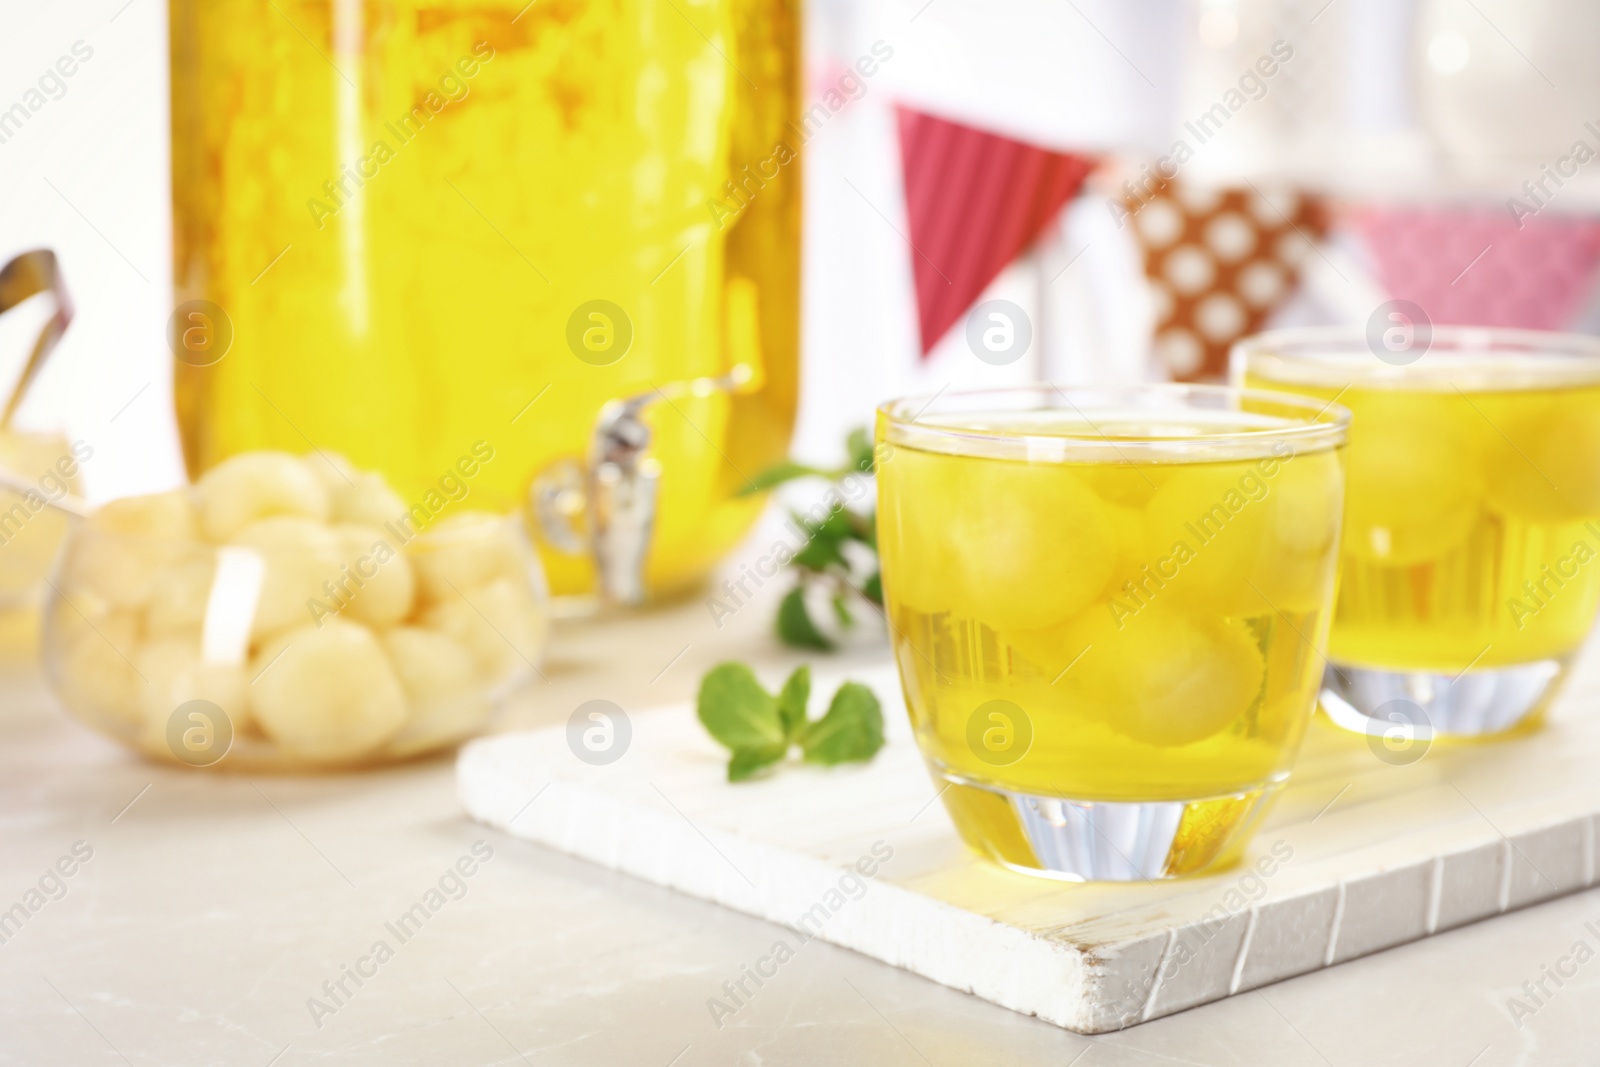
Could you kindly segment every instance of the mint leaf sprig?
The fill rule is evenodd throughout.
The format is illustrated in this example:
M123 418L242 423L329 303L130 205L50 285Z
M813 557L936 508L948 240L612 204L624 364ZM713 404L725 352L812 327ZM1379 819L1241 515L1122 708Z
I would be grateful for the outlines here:
M796 576L796 585L781 599L775 625L777 635L787 646L817 651L832 651L837 643L828 633L852 630L856 622L851 603L861 597L881 609L883 601L877 551L875 516L871 510L860 511L841 505L819 521L791 509L791 519L808 534L806 543L795 553L789 564ZM875 474L875 455L871 437L863 427L849 432L846 442L847 463L837 468L821 468L786 460L756 475L746 492L760 491L803 478L821 478L836 484L851 474ZM825 598L832 611L834 626L826 628L812 617L808 593L817 591L816 601Z
M730 782L742 781L783 760L797 744L805 761L825 765L870 760L884 744L881 705L871 690L858 682L845 682L839 687L821 719L809 720L807 709L811 685L809 666L796 668L777 695L768 692L746 664L727 661L711 669L702 680L697 700L697 716L713 738L732 751L726 774Z

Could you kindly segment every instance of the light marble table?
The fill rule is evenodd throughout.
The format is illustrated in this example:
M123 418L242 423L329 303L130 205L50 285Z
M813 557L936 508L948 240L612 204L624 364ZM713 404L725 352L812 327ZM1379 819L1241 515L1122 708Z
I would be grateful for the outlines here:
M34 667L22 661L0 674L0 910L20 901L61 858L92 850L53 899L0 947L0 1063L51 1064L495 1064L754 1064L1283 1065L1441 1064L1445 1067L1600 1063L1600 961L1571 959L1577 941L1600 951L1600 894L1588 891L1116 1033L1084 1038L819 941L806 945L739 1013L716 1026L706 1001L774 944L777 927L510 838L465 819L456 800L452 761L445 758L356 777L249 778L156 768L116 748L58 712ZM636 709L690 695L704 669L723 658L744 658L775 674L791 662L766 636L779 588L773 582L719 629L698 601L613 623L563 625L539 681L509 710L508 728L563 721L580 702L600 697ZM388 928L473 850L493 855L445 887L456 894L402 941ZM1507 1001L1541 979L1550 994L1518 1027ZM880 661L884 645L867 643L842 661ZM381 963L369 954L379 939L394 949ZM337 1004L322 986L345 980ZM343 968L366 971L358 986Z

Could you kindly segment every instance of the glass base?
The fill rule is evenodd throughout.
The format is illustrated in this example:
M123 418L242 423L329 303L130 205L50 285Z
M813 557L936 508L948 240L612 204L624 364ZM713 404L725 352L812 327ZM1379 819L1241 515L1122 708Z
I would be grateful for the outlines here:
M946 783L944 802L967 844L1005 867L1022 873L1070 881L1147 881L1195 873L1229 856L1242 846L1282 783L1238 794L1185 801L1117 802L1081 801L1018 792L935 773Z
M1388 737L1398 726L1424 740L1433 736L1475 737L1506 732L1531 719L1554 695L1570 661L1570 656L1505 667L1466 671L1457 675L1372 669L1331 663L1323 681L1322 706L1335 723L1346 729L1373 737Z

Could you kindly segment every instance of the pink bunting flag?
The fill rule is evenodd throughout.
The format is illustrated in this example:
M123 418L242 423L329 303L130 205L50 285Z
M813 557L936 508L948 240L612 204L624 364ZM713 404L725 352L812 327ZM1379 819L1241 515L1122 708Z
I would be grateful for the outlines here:
M1374 261L1379 281L1389 296L1416 302L1434 323L1559 330L1572 324L1592 293L1600 260L1600 219L1550 214L1515 221L1502 209L1366 206L1355 209L1352 222Z
M904 182L923 357L964 314L995 277L1037 238L1066 202L1074 197L1097 161L1092 157L1056 152L899 106L897 110Z

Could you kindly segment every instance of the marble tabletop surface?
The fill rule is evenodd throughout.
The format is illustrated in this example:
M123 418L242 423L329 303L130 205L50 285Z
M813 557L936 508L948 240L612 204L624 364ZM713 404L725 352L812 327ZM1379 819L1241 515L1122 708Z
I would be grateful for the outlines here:
M805 949L732 1018L714 1019L707 1001L773 944L776 927L501 835L463 817L448 756L357 776L251 777L169 769L140 760L65 717L29 659L15 656L0 679L0 912L43 885L45 903L0 945L0 1064L219 1064L286 1067L308 1064L628 1064L681 1067L705 1064L1150 1065L1440 1065L1444 1067L1600 1063L1600 895L1581 893L1106 1036L1081 1037L819 941ZM507 710L507 727L563 721L580 702L600 697L636 709L689 696L706 667L726 658L744 658L775 674L794 661L769 638L778 582L716 625L702 600L611 621L560 624L543 675ZM387 925L441 884L448 899L403 941ZM840 657L880 661L888 650L871 639ZM471 877L446 878L465 856Z

